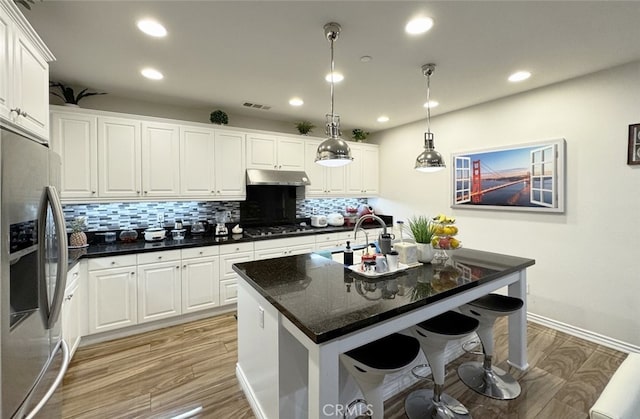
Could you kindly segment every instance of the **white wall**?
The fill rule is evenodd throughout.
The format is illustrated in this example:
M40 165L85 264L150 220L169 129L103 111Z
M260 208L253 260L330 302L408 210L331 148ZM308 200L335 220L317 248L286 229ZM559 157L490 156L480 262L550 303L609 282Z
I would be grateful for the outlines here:
M640 61L518 95L432 118L432 130L435 134L435 146L447 160L448 168L432 175L413 171L414 159L421 151L426 123L422 121L378 133L373 139L380 144L381 198L372 202L378 213L393 214L398 220L416 214L434 215L441 212L454 215L461 230L459 236L465 247L505 253L536 259L536 264L529 271L530 292L527 309L532 313L620 341L640 350L640 167L626 165L628 125L640 122ZM450 160L451 153L564 137L567 144L566 213L548 214L450 208L451 185ZM432 90L437 94L437 82Z

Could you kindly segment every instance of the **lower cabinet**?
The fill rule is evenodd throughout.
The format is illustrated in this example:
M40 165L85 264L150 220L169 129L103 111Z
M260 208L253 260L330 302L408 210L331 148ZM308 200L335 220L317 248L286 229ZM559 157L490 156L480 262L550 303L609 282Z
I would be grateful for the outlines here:
M182 250L182 312L187 313L211 308L220 306L219 289L219 263L218 250L217 246L206 247Z
M253 243L239 243L241 244L220 245L220 280L219 284L220 294L220 305L235 303L237 300L237 281L238 275L232 268L233 264L251 261L254 259L254 247Z
M182 303L180 257L180 250L138 254L137 279L137 293L138 323L142 323L179 315L182 311Z
M120 328L137 324L137 288L136 259L135 255L128 255L89 260L89 302L88 306L89 316L89 333L97 333Z
M316 238L312 235L292 238L286 238L271 240L257 241L254 243L255 255L255 260L259 260L279 257L309 253L313 252L316 248Z

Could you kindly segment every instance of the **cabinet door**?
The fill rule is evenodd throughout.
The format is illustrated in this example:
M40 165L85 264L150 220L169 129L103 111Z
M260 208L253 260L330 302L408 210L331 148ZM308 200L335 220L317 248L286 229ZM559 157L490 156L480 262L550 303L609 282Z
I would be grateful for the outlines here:
M61 316L62 337L69 347L70 356L73 356L79 344L81 336L80 329L80 308L78 287L73 288L66 295L62 305Z
M68 113L52 113L51 121L52 127L52 136L51 141L52 149L60 155L62 162L61 185L60 195L62 199L96 198L98 185L97 176L97 120L95 116Z
M142 123L142 181L144 197L156 197L177 196L180 192L180 161L179 152L180 148L179 137L179 129L177 125L156 123Z
M264 169L268 169L272 170L277 169L277 139L275 136L255 134L247 134L247 158L246 162L247 168Z
M238 275L232 268L233 264L238 263L247 262L253 260L253 252L240 252L220 256L220 304L222 305L234 303L237 301L237 281Z
M216 198L222 198L226 199L233 198L244 199L246 195L246 190L245 135L242 133L223 131L216 131L214 144L215 146L215 158L214 162L215 172Z
M141 144L140 123L136 121L122 118L116 118L98 117L98 178L99 194L101 198L120 197L141 197Z
M137 270L138 274L137 288L138 294L138 322L141 323L174 316L181 314L181 274L179 261L165 262L143 265L139 265Z
M363 170L363 154L364 156L363 148L357 145L351 144L350 147L354 159L351 164L346 165L346 192L351 195L360 196L364 195Z
M16 123L43 139L49 139L49 67L47 62L32 44L26 36L16 29L13 55L13 83L14 89L13 93L12 108L18 108L27 114L16 117Z
M89 333L96 333L137 324L136 276L135 267L124 267L94 271L89 271Z
M344 166L340 167L325 167L325 178L327 195L334 196L341 196L345 195L346 175L346 170Z
M379 192L379 148L368 146L363 149L362 158L363 162L362 166L363 174L362 184L364 193L367 195L377 195Z
M12 66L12 53L11 34L10 30L11 26L10 20L8 14L0 7L0 118L10 119L10 111L11 107L9 101L10 92L9 91L11 85L10 74Z
M180 132L180 155L181 193L184 195L200 197L212 197L215 193L215 168L216 164L212 164L214 157L214 130L209 130L187 127L181 127Z
M219 261L218 257L208 257L202 258L183 260L182 273L182 312L187 313L219 306Z
M317 148L321 141L312 141L306 140L304 146L304 151L305 169L304 169L308 176L311 184L305 187L305 192L306 196L324 196L327 192L325 181L325 170L326 168L316 163L315 160L317 152Z
M300 139L281 137L283 138L278 138L277 147L277 170L283 170L300 171L304 170L305 164L305 143Z

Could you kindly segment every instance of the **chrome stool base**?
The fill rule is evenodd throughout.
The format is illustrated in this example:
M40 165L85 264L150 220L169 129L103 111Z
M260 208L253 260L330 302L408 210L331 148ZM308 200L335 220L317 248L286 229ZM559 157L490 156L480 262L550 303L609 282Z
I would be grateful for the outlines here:
M405 400L405 412L409 419L422 419L426 418L441 419L471 419L471 416L467 408L454 398L444 393L440 395L440 402L433 401L434 393L432 389L423 389L412 392Z
M458 369L458 374L461 380L469 387L478 393L494 399L505 400L509 400L514 399L519 396L521 392L521 388L518 382L508 373L499 368L493 366L489 369L485 369L482 362L468 362L461 365Z

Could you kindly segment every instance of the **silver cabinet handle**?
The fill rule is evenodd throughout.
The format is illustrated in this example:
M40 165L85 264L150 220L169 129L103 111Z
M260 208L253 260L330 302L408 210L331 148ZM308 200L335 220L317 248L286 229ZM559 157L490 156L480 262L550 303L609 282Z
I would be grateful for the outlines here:
M131 275L135 275L135 272L130 272Z
M91 191L91 194L96 194L96 191Z
M158 260L161 260L162 258L162 256L158 256Z
M112 260L111 265L115 265L116 263L117 262L113 261Z
M186 269L187 267L186 263L184 266L183 264L183 268Z
M11 112L16 112L17 116L21 116L26 117L28 116L27 112L22 110L19 108L14 108L9 111Z
M180 269L180 268L179 264L177 267L176 265L176 269Z
M140 194L140 190L137 190L136 193L139 194Z
M148 190L147 192L145 189L144 194L148 194Z

